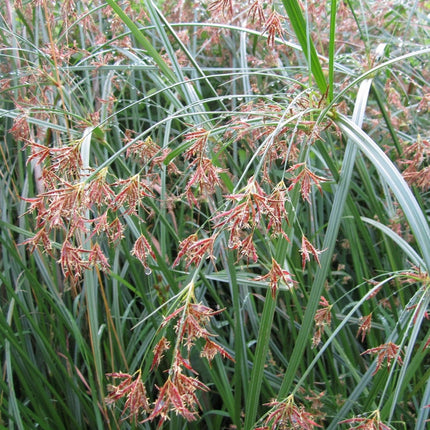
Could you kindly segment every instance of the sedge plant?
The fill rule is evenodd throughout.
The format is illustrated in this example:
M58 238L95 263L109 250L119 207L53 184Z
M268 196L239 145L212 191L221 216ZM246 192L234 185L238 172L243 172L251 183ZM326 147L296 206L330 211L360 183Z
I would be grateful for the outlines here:
M430 233L428 221L430 88L427 1L399 2L352 1L233 1L80 0L61 2L5 0L0 7L1 264L0 352L2 356L0 426L7 428L188 429L424 429L430 407L428 306L430 299Z

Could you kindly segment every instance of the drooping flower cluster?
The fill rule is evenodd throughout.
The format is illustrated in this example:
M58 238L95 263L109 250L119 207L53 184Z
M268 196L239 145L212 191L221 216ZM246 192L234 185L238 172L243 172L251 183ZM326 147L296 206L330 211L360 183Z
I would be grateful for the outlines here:
M430 141L422 138L418 136L415 142L411 144L409 143L404 146L404 154L403 152L404 159L400 162L405 168L402 173L404 178L409 184L414 185L421 189L423 191L427 191L430 186L430 168L429 164L430 156Z
M265 420L265 426L256 428L254 430L272 430L284 428L293 429L313 430L315 427L322 428L314 420L313 415L307 412L303 406L297 406L292 394L283 401L273 401L265 405L272 407Z
M190 145L184 154L184 158L190 162L188 167L191 171L190 177L185 188L185 194L190 205L199 206L199 200L206 201L210 198L215 191L217 187L222 187L222 183L220 179L220 174L227 171L226 170L216 166L211 158L208 158L209 151L208 144L210 133L211 132L199 126L195 131L187 133L184 138L185 142L189 142ZM195 189L198 193L198 199L195 195Z
M345 420L340 422L339 424L353 424L353 426L348 428L351 430L392 430L392 427L385 424L381 421L379 409L370 414L367 418L365 417L356 417Z
M360 325L357 332L357 336L358 338L361 334L361 342L364 342L366 335L370 330L371 329L372 313L369 314L369 315L361 317L360 320Z
M393 359L400 365L404 364L403 363L400 346L392 342L387 342L387 343L380 345L377 347L366 350L361 354L373 354L377 355L377 364L375 370L372 375L374 375L381 369L383 364L386 363L388 369L390 369Z
M272 257L272 264L271 268L267 274L253 279L256 281L264 281L269 280L269 283L273 299L275 299L279 284L280 283L284 284L289 290L295 284L292 278L290 273L286 270L281 268L278 262Z
M317 310L314 318L316 327L312 341L314 348L320 343L322 334L323 334L325 327L329 327L331 323L331 313L332 305L330 305L326 298L322 296L319 303L321 307Z
M107 272L110 267L105 252L97 241L98 237L105 236L111 244L122 238L124 228L122 219L126 215L140 216L141 210L147 211L144 202L145 198L154 196L152 188L154 184L137 174L125 179L119 179L109 182L107 169L103 168L91 174L82 174L82 156L73 148L81 148L74 144L60 150L46 148L42 157L37 160L38 165L44 162L42 169L42 176L38 179L44 191L33 198L24 198L30 205L28 212L34 212L36 216L35 235L24 242L32 252L40 245L44 251L52 252L52 236L63 237L59 262L65 277L76 283L87 268L96 267ZM147 268L146 260L148 255L155 256L145 238L142 236L137 239L133 252ZM141 250L144 244L146 251Z
M122 419L125 420L130 420L136 424L139 420L142 412L150 412L150 406L145 387L141 379L140 370L133 375L121 372L116 372L105 375L110 378L123 380L117 386L113 385L108 386L109 393L106 399L106 403L109 405L114 404L122 398L126 398L123 408ZM126 415L127 409L129 413Z
M273 235L281 235L287 240L289 240L283 228L283 221L288 222L288 215L285 205L287 201L287 196L281 183L275 187L271 195L267 194L252 176L247 184L241 192L236 194L227 195L226 198L231 201L233 207L216 215L213 219L215 223L215 228L223 228L229 232L228 248L238 250L240 256L244 257L248 260L257 261L258 257L253 240L253 236L257 229L262 229L264 234Z
M184 290L185 296L184 303L166 317L161 325L160 330L166 331L167 326L176 321L173 328L175 335L172 342L162 335L153 349L153 358L151 369L158 368L168 353L172 356L170 366L166 369L167 379L161 387L156 386L158 393L157 397L151 407L146 396L146 392L139 372L133 382L133 376L126 374L113 373L106 376L116 378L120 377L125 380L118 386L111 386L107 400L108 404L113 404L123 397L128 397L123 407L123 416L127 408L130 410L129 416L135 419L139 418L139 422L159 420L159 427L168 419L171 412L180 415L190 422L197 419L198 410L201 406L198 397L198 391L208 391L209 389L198 377L198 373L194 370L191 360L191 352L199 340L203 340L204 344L200 351L200 356L207 359L210 363L218 353L224 358L234 361L233 357L220 345L214 339L215 335L210 332L207 327L211 319L221 313L224 309L215 311L201 303L196 303L194 297L194 284L190 283ZM138 389L138 395L134 392Z

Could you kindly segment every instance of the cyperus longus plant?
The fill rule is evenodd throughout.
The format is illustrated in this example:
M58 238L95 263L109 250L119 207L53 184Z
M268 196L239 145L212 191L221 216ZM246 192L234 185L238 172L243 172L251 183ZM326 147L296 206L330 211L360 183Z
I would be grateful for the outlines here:
M429 94L427 2L327 1L151 1L118 0L58 2L5 0L0 7L1 208L1 276L0 349L3 359L0 406L0 425L12 428L236 428L240 429L327 428L424 428L429 413L430 393L427 364L430 334L428 326L430 247L428 221Z

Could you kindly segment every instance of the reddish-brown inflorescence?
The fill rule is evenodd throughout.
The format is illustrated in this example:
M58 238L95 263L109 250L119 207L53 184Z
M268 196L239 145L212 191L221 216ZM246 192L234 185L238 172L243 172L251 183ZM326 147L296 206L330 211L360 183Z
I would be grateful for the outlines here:
M322 334L326 326L330 326L331 322L331 311L332 307L329 303L325 297L321 296L319 304L321 308L317 310L314 318L315 322L316 330L315 330L312 342L314 347L315 347L320 343Z
M221 346L212 340L208 337L206 338L205 339L205 344L203 348L200 353L200 356L206 358L210 364L216 355L219 354L224 358L226 358L234 362L234 358Z
M142 164L149 164L151 160L155 157L159 155L161 149L159 145L154 142L150 136L147 137L143 140L139 139L135 141L131 140L131 136L134 132L131 130L126 130L126 138L124 139L124 143L129 145L126 152L126 157L132 157L137 160Z
M386 362L388 370L391 366L391 363L393 359L397 361L401 366L403 363L403 359L402 361L400 347L392 342L388 342L377 347L366 350L360 355L367 354L377 354L377 363L375 371L374 370L373 375L377 373L381 368L384 362Z
M296 174L291 178L291 184L288 189L288 191L292 190L296 184L300 184L300 191L303 199L309 203L311 203L310 196L311 188L312 184L316 185L322 195L321 183L327 181L327 179L321 176L315 174L307 167L305 163L298 163L289 168L288 172Z
M149 243L145 236L143 234L136 240L131 253L132 255L136 256L142 264L146 272L150 274L150 268L148 263L148 259L150 255L155 261L156 256Z
M400 164L406 167L402 174L405 179L410 185L414 185L420 188L424 191L428 190L430 186L430 168L427 164L430 157L430 141L423 139L418 135L416 142L412 143L412 144L408 142L404 150L404 159L400 161Z
M172 312L166 317L161 325L163 331L168 324L174 321L175 340L174 345L163 335L152 350L154 355L150 371L160 365L165 354L171 350L172 362L167 371L169 376L161 387L157 387L158 395L150 409L143 385L128 374L112 373L107 376L120 377L125 380L119 385L110 388L110 393L107 400L109 404L113 403L127 395L127 401L124 407L123 416L126 409L130 410L129 417L136 419L143 411L150 414L140 422L158 420L158 429L169 418L170 412L180 415L189 421L197 420L198 410L201 406L197 396L197 391L209 391L208 387L198 379L198 374L193 368L189 358L191 350L195 346L198 339L203 339L205 343L199 354L211 362L217 353L224 357L233 360L231 355L220 345L213 340L214 335L207 328L211 318L224 310L215 311L201 303L194 303L194 283L189 283L186 289L187 293L184 304ZM134 395L135 386L138 387L142 404L139 406L138 397ZM140 382L140 371L138 377Z
M151 367L151 371L160 364L166 350L167 352L170 348L170 343L163 335L162 337L158 342L153 350L154 357L153 360Z
M289 239L285 231L284 225L289 223L288 216L286 209L286 203L289 201L284 183L280 181L273 189L270 195L267 200L267 204L270 209L268 220L267 231L271 233L274 236L281 236L289 242Z
M185 193L188 201L191 206L194 205L199 208L199 200L195 197L194 192L196 188L199 192L199 196L200 200L207 201L210 196L214 193L217 187L222 187L222 183L219 175L227 170L215 166L212 161L212 160L206 157L198 157L190 163L190 168L194 168L189 180L185 188Z
M173 412L184 417L188 421L193 421L197 419L197 408L201 408L196 393L197 390L204 391L209 391L209 388L196 377L190 377L183 373L181 364L176 363L175 371L170 375L164 384L159 390L158 396L151 413L146 420L150 420L159 419L158 429L169 417L169 413Z
M322 428L314 420L312 414L306 411L303 406L297 406L292 395L283 401L273 401L266 404L272 408L265 420L266 428L272 430L283 428L293 429L312 430L316 427Z
M83 164L81 156L81 141L77 140L69 145L58 148L51 148L51 159L52 167L54 171L61 171L64 176L65 172L69 177L73 176L75 177L79 176Z
M212 0L209 4L209 5L208 9L214 13L218 14L222 13L225 16L232 16L233 14L233 7L232 0Z
M185 134L184 138L185 142L190 142L191 144L184 153L184 157L189 160L197 157L198 158L204 156L208 148L207 149L208 140L210 135L210 131L205 129L201 127L197 127L194 131Z
M368 418L364 417L356 417L339 422L339 424L354 424L354 427L349 427L349 430L391 430L391 427L383 423L380 419L380 415L379 410L375 410Z
M90 262L83 257L88 251L80 247L76 247L68 240L63 242L61 250L61 256L59 261L64 275L66 279L70 277L73 283L79 280L82 275L84 271L90 267Z
M185 142L189 142L191 144L184 153L184 158L189 161L189 168L191 172L190 176L184 191L186 197L190 205L199 207L199 201L208 201L215 191L217 187L222 188L222 182L220 178L220 174L228 171L219 167L215 166L213 160L208 157L209 148L208 143L210 131L198 126L194 131L187 133L184 137ZM197 196L194 194L197 190Z
M282 25L282 21L286 18L281 15L275 10L273 10L268 18L265 23L265 28L264 26L263 34L267 32L268 36L267 40L267 44L273 48L275 44L275 40L276 36L282 37L284 33L284 29Z
M105 402L109 405L114 404L119 400L125 397L126 401L123 407L122 420L130 419L132 421L136 424L142 421L140 419L144 413L149 413L151 410L147 396L145 387L141 379L140 370L133 375L120 372L109 373L105 376L117 379L122 379L122 382L118 385L112 385L108 386L109 392ZM126 415L126 410L130 411L128 415Z
M99 244L95 243L92 247L88 254L88 260L91 265L96 267L105 272L106 272L110 269L110 265L106 256L103 252Z
M186 346L189 351L194 344L195 340L199 338L208 339L214 336L206 328L206 326L209 322L210 318L221 313L223 309L215 311L208 307L200 303L187 303L177 309L164 320L162 325L163 327L171 320L179 317L175 329L176 333L182 344Z
M214 249L213 249L217 234L215 233L210 237L199 240L197 234L193 234L189 236L180 243L178 255L173 263L174 267L178 265L181 259L184 258L186 262L185 268L187 268L192 264L198 265L203 258L208 258L215 262Z
M251 5L249 9L248 10L248 14L250 17L252 22L258 20L260 24L265 22L265 17L262 0L255 0Z
M312 255L315 259L318 264L320 264L319 255L319 254L323 252L324 251L318 250L316 249L304 235L303 234L300 252L302 255L302 269L304 270L306 265L306 261L310 261L310 255Z
M107 181L108 168L103 168L96 174L93 180L89 181L86 185L86 193L88 197L90 204L93 204L99 208L104 206L108 207L112 205L115 194L110 185Z
M284 189L279 185L273 191L272 195L268 195L257 182L254 177L251 177L241 193L224 196L233 202L233 207L226 211L217 214L213 219L216 228L223 228L230 232L230 236L228 242L228 248L239 250L239 255L251 259L256 262L258 257L253 240L253 235L256 229L262 230L264 234L272 234L276 235L281 234L288 240L286 233L283 230L282 224L284 220L288 222L288 216L285 206L287 199Z
M272 297L275 299L278 288L280 282L284 284L288 289L292 288L294 286L294 282L292 278L290 273L286 270L281 268L278 262L272 257L272 265L270 271L266 275L255 278L254 281L264 281L268 280L271 289Z
M175 412L190 421L197 419L197 410L200 406L196 393L197 390L208 391L208 387L199 380L197 373L193 368L189 360L183 354L189 355L197 339L203 339L205 344L200 354L210 362L218 352L222 357L234 360L229 353L212 339L215 335L208 331L207 326L211 318L224 310L215 311L201 303L194 303L187 300L185 304L177 309L166 317L161 326L163 328L173 320L177 320L174 328L176 335L175 345L173 351L173 361L168 371L169 375L165 383L159 390L158 396L148 420L159 419L159 426L168 419L170 412ZM170 349L170 342L163 336L154 349L154 359L151 367L159 365L165 352ZM186 372L194 374L189 377Z
M145 182L141 179L139 174L138 174L126 179L120 179L112 185L120 188L113 200L114 209L117 210L123 207L128 207L124 214L131 214L138 215L138 208L143 206L142 199L149 196L153 197L153 192Z
M361 334L361 342L364 342L367 333L370 331L371 327L372 313L368 314L370 315L360 317L360 325L357 332L357 336L358 338Z

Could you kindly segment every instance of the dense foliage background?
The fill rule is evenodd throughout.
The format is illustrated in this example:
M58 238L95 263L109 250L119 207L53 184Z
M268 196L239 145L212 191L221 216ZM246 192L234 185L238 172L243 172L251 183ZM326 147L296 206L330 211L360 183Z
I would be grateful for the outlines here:
M204 428L209 429L424 429L430 409L429 346L430 257L429 202L430 18L428 1L213 0L209 2L133 0L69 0L61 2L6 0L0 4L0 226L0 349L2 368L0 404L0 428L16 429Z

